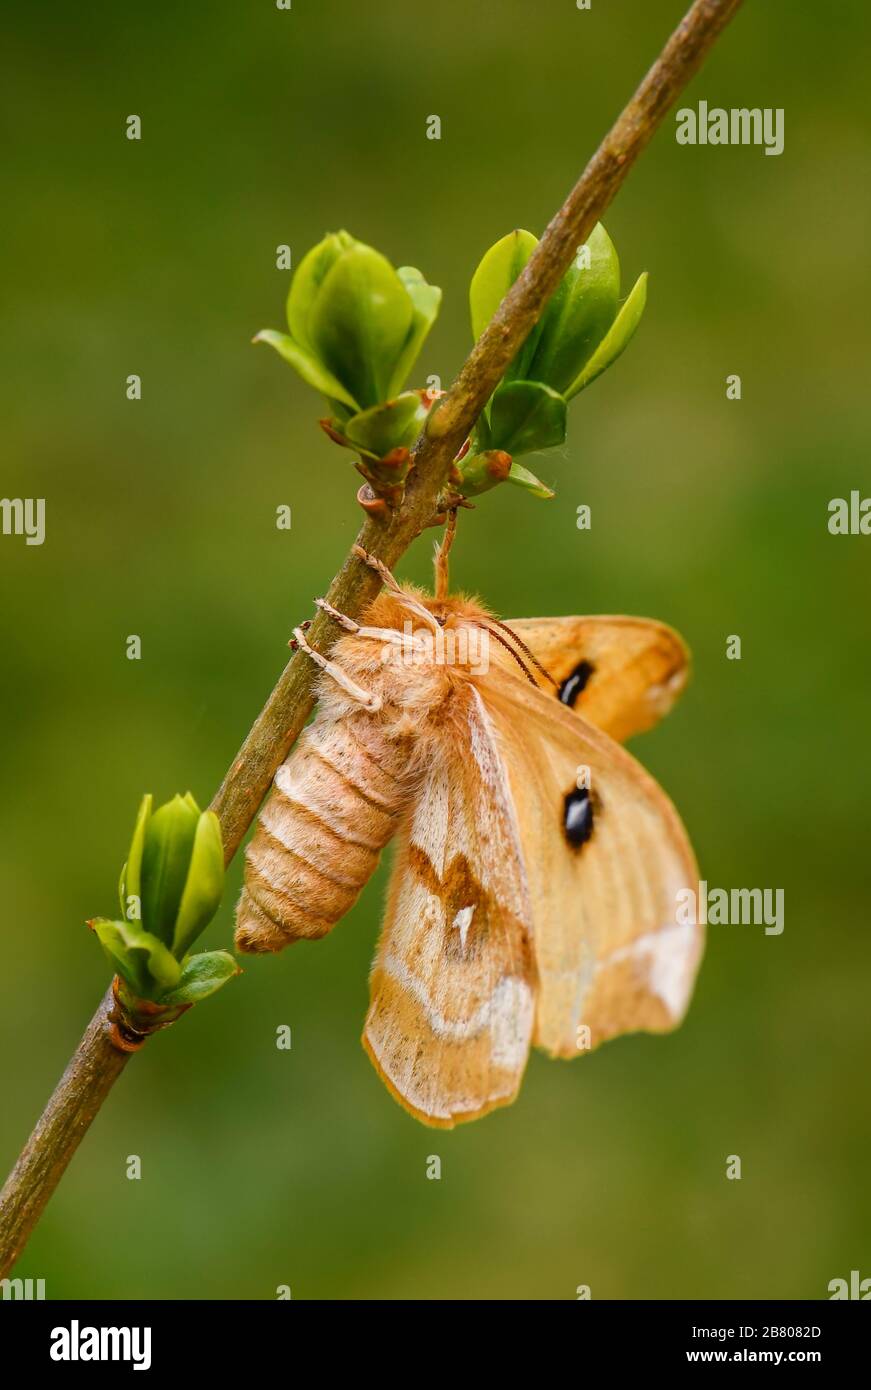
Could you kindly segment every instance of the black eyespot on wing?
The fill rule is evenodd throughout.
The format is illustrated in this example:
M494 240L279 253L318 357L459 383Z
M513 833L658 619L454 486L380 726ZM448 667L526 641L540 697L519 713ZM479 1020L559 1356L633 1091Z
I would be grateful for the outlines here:
M564 797L564 833L570 845L578 849L589 840L593 832L594 824L593 803L588 790L584 788L575 788Z
M558 697L562 703L573 708L578 698L594 673L595 668L587 659L582 659L576 668L561 684L558 691Z

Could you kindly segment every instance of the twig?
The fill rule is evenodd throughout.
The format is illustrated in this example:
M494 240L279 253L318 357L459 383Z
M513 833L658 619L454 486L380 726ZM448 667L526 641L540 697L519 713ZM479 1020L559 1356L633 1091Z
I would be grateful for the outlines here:
M385 519L369 515L355 543L392 568L421 530L432 524L453 460L492 393L582 244L617 192L632 165L739 6L742 0L696 0L545 232L525 268L485 330L415 448L413 467L401 506ZM110 991L100 1006L0 1196L0 1277L17 1259L79 1143L128 1059L112 1032ZM233 857L271 784L272 778L302 729L312 707L313 664L298 653L288 663L211 803L221 822L227 862ZM326 595L333 608L356 618L379 590L380 578L351 551ZM308 637L312 645L326 653L341 631L328 615L319 610Z
M19 1254L78 1146L131 1055L131 1051L116 1046L111 1018L115 1006L111 987L106 993L8 1179L0 1201L0 1274L5 1274Z

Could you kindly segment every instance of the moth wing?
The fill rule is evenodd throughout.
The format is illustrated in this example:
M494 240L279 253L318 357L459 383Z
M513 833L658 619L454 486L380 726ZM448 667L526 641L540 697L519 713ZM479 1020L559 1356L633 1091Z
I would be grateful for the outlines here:
M698 891L698 870L686 832L672 804L657 784L618 743L543 691L493 665L481 688L506 754L532 902L533 936L538 984L534 1044L565 1058L627 1031L668 1031L680 1022L687 1007L703 949L703 929L693 921L683 924L679 910L682 890ZM585 843L571 845L564 830L566 796L577 790L579 779L588 782L593 826Z
M565 694L574 696L571 707L593 724L620 742L655 725L670 709L686 684L689 672L689 653L682 639L671 627L653 620L623 616L576 616L511 620L507 625L519 635L559 686L572 682Z
M530 929L530 901L517 820L495 730L479 691L470 684L456 700L436 755L431 757L419 793L398 836L384 926L370 980L371 1000L362 1042L381 1077L403 1106L426 1123L447 1128L514 1100L526 1065L533 1030L535 981Z

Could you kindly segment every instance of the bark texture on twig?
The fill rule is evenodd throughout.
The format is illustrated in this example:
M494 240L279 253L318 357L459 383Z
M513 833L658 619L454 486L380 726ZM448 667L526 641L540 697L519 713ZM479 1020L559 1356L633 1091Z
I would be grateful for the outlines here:
M0 1276L5 1274L17 1258L78 1146L132 1053L116 1045L113 1018L115 1003L111 986L100 1004L8 1179L0 1199Z

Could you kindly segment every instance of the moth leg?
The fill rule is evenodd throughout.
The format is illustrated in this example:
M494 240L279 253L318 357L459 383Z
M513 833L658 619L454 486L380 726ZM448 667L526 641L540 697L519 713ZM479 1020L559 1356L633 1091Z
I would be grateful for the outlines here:
M339 625L346 631L356 635L360 633L360 625L354 620L336 609L323 598L317 598L314 605L321 609Z
M368 638L395 645L403 646L406 642L406 636L395 629L383 628L361 625L348 616L340 612L322 598L315 599L315 605L323 611L347 632L362 638Z
M332 661L310 646L301 628L297 627L294 631L294 638L299 649L303 651L343 689L366 709L373 713L381 709L382 703L380 696L366 690L354 681L337 662Z

